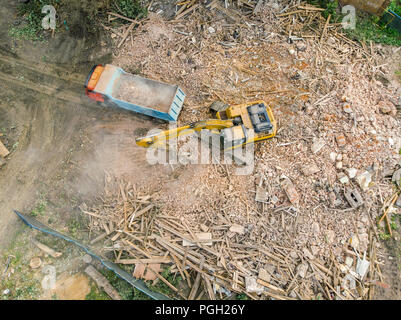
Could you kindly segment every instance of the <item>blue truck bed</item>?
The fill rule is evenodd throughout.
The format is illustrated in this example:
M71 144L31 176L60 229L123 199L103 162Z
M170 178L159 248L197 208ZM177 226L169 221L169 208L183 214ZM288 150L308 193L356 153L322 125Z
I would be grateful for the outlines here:
M119 107L139 113L167 121L176 121L182 108L185 97L184 92L176 85L172 85L131 74L118 67L108 64L97 70L97 74L92 70L87 80L86 87L88 92L88 81L97 76L95 88L89 88L90 94L87 93L88 96L103 97L107 100L109 99ZM94 99L99 101L99 97Z

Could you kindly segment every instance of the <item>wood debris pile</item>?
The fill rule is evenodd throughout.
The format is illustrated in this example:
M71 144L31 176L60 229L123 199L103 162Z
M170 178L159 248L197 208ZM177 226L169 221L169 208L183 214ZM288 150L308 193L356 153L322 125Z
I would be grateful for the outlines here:
M95 241L106 238L113 242L109 249L116 252L118 263L128 259L133 263L157 264L169 261L173 271L181 275L191 289L190 295L175 288L182 298L224 298L233 293L244 293L253 298L296 299L371 299L376 286L386 286L380 267L382 263L378 233L386 230L388 204L396 198L389 178L400 165L398 151L401 147L396 105L401 105L397 97L398 87L388 79L390 65L382 60L390 55L392 49L371 43L358 43L348 39L339 24L330 24L330 18L325 19L319 9L298 1L283 1L275 6L273 1L242 1L241 12L216 0L206 4L194 1L187 2L178 10L174 19L166 21L157 15L151 15L135 29L125 26L115 37L114 64L156 80L179 84L188 95L177 125L209 118L208 107L213 100L221 100L232 105L261 98L271 104L279 127L277 138L255 146L255 167L251 176L234 176L234 167L220 164L204 166L174 165L174 179L160 186L161 191L151 197L137 191L133 185L123 184L118 198L105 198L104 207L91 211L91 228ZM363 206L351 207L345 196L350 190L361 195ZM377 230L375 219L383 215L384 229ZM256 195L265 199L263 203L254 201Z
M115 262L125 266L130 265L135 267L133 275L149 280L157 279L167 284L177 296L183 299L223 299L242 293L253 299L263 299L270 298L283 300L290 299L364 299L372 296L374 285L385 285L377 261L375 241L372 234L368 253L362 254L351 246L345 249L346 257L345 263L341 264L332 257L326 265L322 260L314 258L308 250L299 251L289 247L282 247L268 241L264 243L249 241L249 227L230 223L219 214L223 223L210 226L201 223L199 229L191 225L191 221L170 215L164 215L154 200L158 195L152 195L129 183L107 176L102 206L82 210L88 217L92 245L100 241L104 241L103 251L107 254L113 251ZM161 275L161 271L167 268L187 285L187 290L174 286Z

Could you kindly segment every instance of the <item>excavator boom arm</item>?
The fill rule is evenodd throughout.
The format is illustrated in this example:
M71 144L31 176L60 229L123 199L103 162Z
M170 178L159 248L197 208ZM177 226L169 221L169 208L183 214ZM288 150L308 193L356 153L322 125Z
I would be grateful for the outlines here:
M210 120L201 121L192 123L186 126L176 128L168 130L166 130L156 134L138 138L136 140L137 145L144 147L165 147L168 140L191 134L205 129L210 130L218 130L234 126L233 121L229 120L210 119Z

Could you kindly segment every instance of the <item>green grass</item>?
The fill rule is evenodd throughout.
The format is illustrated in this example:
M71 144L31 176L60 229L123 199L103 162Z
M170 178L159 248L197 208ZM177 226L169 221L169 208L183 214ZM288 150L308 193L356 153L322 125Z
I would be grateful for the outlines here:
M391 217L390 228L391 226L392 230L397 230L398 228L397 220L398 216L398 215L393 214Z
M93 282L91 285L91 289L90 293L86 295L85 300L110 300L110 297L104 292L98 289L96 285Z
M42 198L36 206L31 212L31 214L33 217L37 217L39 215L43 215L43 214L45 211L47 206L47 202L46 199Z
M133 19L139 19L147 17L148 11L147 13L147 8L143 7L140 2L141 1L135 0L118 0L114 1L112 6L115 12L116 12L126 17Z
M3 251L1 259L5 264L10 255L13 256L10 262L9 267L5 276L0 278L0 294L6 289L10 290L9 295L0 295L0 299L21 300L29 299L34 300L38 299L41 293L41 285L38 279L34 278L34 274L29 266L29 261L30 257L25 254L26 248L29 242L28 236L20 236L13 240L8 249ZM13 269L14 273L10 273ZM0 271L3 272L4 268Z
M9 32L9 36L17 40L25 40L38 41L42 41L44 40L43 36L38 34L39 32L36 28L30 25L26 25L21 27L20 26L16 27L10 27Z
M350 29L346 30L347 36L352 39L361 42L367 42L371 41L377 43L387 44L388 45L401 46L401 35L396 31L392 29L381 26L378 24L379 18L375 16L371 16L367 14L359 12L356 24L356 28L353 30Z
M349 29L345 30L348 37L359 42L369 43L371 41L375 43L379 43L397 46L401 46L401 35L395 30L379 25L379 17L367 14L357 9L357 15L356 28L353 30ZM331 22L337 23L341 21L343 16L338 9L338 5L337 1L323 0L308 0L307 3L326 9L322 14L326 19L330 13L332 16ZM393 0L389 8L396 12L401 12L401 7L398 0Z
M167 296L171 296L173 293L172 289L166 284L164 282L160 281L155 285L148 285L149 289L154 290L152 291L158 292ZM171 273L170 268L166 268L161 274L165 279L175 287L177 287L180 282L182 281L182 277Z
M110 283L118 292L124 301L125 300L152 300L149 297L140 291L136 289L131 285L124 280L120 279L113 271L109 270L100 270L101 273L107 278Z
M236 299L239 300L249 300L250 298L245 294L237 294Z
M42 12L43 6L48 5L52 5L54 6L60 2L60 0L32 0L27 3L23 3L19 4L17 16L21 20L21 24L17 26L11 26L9 29L9 36L15 39L20 40L41 41L45 41L45 31L42 27L42 21L45 16Z
M385 241L390 239L391 237L391 235L387 233L380 233L379 236L381 239L381 240Z
M72 220L71 218L67 224L68 230L72 237L78 240L82 240L83 238L82 232L81 231L85 229L84 224L84 223L81 218L74 219L74 217Z
M323 11L322 15L327 19L330 14L331 16L331 21L334 22L338 22L339 19L343 17L339 14L337 10L339 6L338 1L322 0L307 0L308 3L315 6L320 7L325 9L325 11Z
M125 281L119 278L113 271L109 270L100 270L101 273L107 278L110 283L119 293L123 300L152 300L148 296L135 288ZM149 282L146 282L148 288L155 292L161 293L167 296L174 296L174 293L170 287L160 280L156 285L152 285L150 280ZM160 274L175 287L182 281L182 278L171 273L169 268L167 268ZM120 265L121 268L128 272L132 274L133 270L133 266ZM92 291L87 297L87 299L96 297L96 292L92 293Z
M401 1L397 0L393 0L390 4L388 8L400 16L401 16Z

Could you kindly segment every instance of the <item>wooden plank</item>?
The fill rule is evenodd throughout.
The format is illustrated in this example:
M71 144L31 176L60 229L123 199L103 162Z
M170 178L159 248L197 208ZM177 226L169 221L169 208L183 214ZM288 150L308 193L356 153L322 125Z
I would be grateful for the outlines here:
M149 259L151 259L152 258L150 254L140 248L131 242L125 239L122 241L126 244L127 244L132 247L139 252L143 254Z
M235 248L235 247L240 248L245 248L246 250L253 249L257 250L265 255L270 258L282 264L284 260L285 259L280 258L264 249L264 248L256 246L257 245L246 245L233 243L233 244L230 245Z
M106 12L110 15L113 15L114 16L122 19L128 21L137 23L137 21L135 20L121 15L113 12Z
M155 274L157 278L158 278L174 291L178 294L184 299L186 299L186 297L181 294L178 289L169 282L155 270L150 266L148 266L148 270Z
M194 284L188 297L188 300L194 300L195 297L199 287L201 278L201 274L199 271L195 280ZM202 270L205 259L203 257L200 265L200 269Z
M216 300L216 299L210 280L204 275L203 274L203 278L205 282L206 287L209 297L210 300Z
M333 272L328 269L318 262L319 261L314 260L310 260L310 262L318 268L325 273L330 276L333 276Z
M194 10L199 7L199 4L195 4L185 11L177 15L176 16L174 20L178 20Z
M169 252L170 256L173 258L175 265L176 263L177 268L179 271L183 279L187 281L189 288L193 287L192 286L189 280L189 274L185 271L187 270L183 269L177 257L171 252Z
M32 239L32 242L40 249L49 255L55 258L57 258L61 256L62 254L61 252L57 252L49 247L41 243L35 239Z
M217 252L211 249L201 245L202 242L217 241L222 241L221 239L201 240L195 240L191 239L188 237L183 235L179 232L168 226L164 224L159 221L156 221L157 225L162 228L183 239L184 240L197 244L198 246L199 247L212 254L218 257L220 257L220 254Z
M211 246L212 244L212 234L209 232L199 232L201 233L196 233L192 236L195 236L196 239L195 242L201 242L205 245ZM186 241L188 240L183 239L182 245L185 246L195 246L196 244L192 242Z
M188 4L189 3L183 3L180 9L177 11L176 16L176 17L178 16L187 8Z
M278 17L282 17L295 14L299 13L303 13L303 10L295 10L295 11L284 13L276 15Z
M301 5L297 7L300 9L312 11L325 11L325 9L321 8L306 6L301 6Z
M118 48L123 44L130 33L136 24L139 24L137 23L139 22L136 21L132 22L123 35L121 40L117 46Z
M143 209L142 209L133 215L130 220L130 225L132 222L132 221L136 219L150 210L154 207L154 204L151 204L149 205Z
M185 254L185 250L184 250L178 246L167 241L161 238L162 237L155 236L155 239L157 242L168 250L169 250L173 249L176 253L177 254L175 255L180 254L183 258ZM189 249L187 256L187 259L198 265L200 265L201 261L201 259L195 257L192 255L197 253ZM204 263L204 267L210 272L214 273L216 268L206 263ZM201 271L200 269L192 264L192 268L193 268L199 272ZM190 264L189 263L188 260L186 263Z
M99 288L101 288L114 300L122 300L120 295L119 294L116 290L103 275L92 266L90 265L89 264L85 270L86 275L87 274L95 281Z
M323 39L326 34L327 28L329 24L331 18L331 14L329 14L324 27L322 34L321 33L320 43L322 43Z
M265 281L261 279L257 279L257 283L273 291L278 292L282 294L283 294L287 293L282 289L270 284Z
M168 257L161 256L159 257L153 257L145 259L117 259L115 262L117 263L130 265L128 264L135 264L139 263L146 264L151 264L166 263L164 264L172 263L171 259Z
M87 214L96 218L108 220L109 218L110 217L103 216L90 212L83 210L81 211L86 214Z

